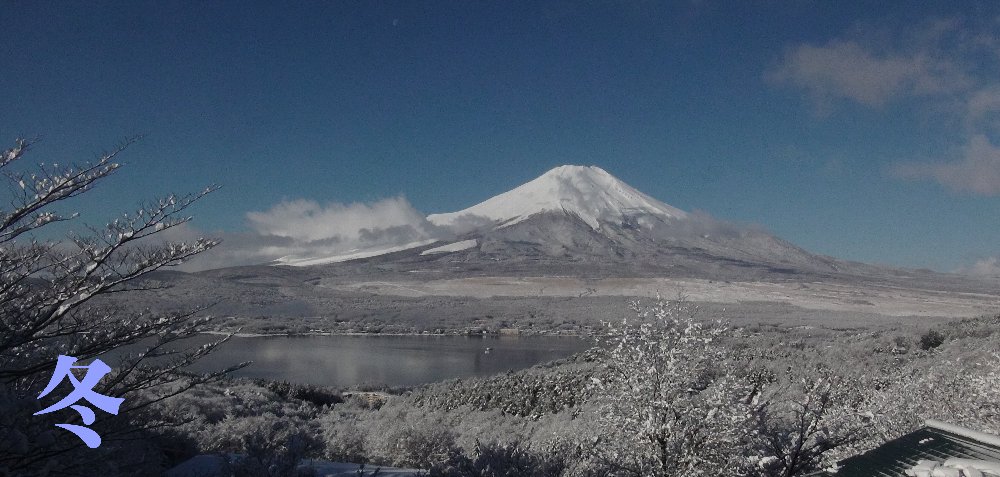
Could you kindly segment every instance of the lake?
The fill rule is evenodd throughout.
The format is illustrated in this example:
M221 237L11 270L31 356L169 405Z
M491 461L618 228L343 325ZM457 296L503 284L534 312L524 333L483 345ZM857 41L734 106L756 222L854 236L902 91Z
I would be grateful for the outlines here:
M283 380L291 382L343 387L361 384L383 384L391 386L412 386L454 378L492 375L566 357L591 347L591 340L575 337L541 336L514 337L420 336L333 336L234 337L192 368L198 371L216 370L245 361L253 361L252 365L236 372L234 376ZM205 335L190 340L190 345L208 342L214 337Z

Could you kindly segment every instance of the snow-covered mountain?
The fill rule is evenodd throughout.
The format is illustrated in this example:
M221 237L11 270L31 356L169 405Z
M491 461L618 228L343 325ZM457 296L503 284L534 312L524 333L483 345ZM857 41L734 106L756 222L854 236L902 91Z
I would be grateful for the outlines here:
M722 304L741 320L769 323L788 315L799 325L829 318L854 323L874 316L933 316L993 312L997 284L926 271L895 269L846 261L810 253L758 227L723 222L698 212L685 212L642 193L597 167L561 166L519 187L458 212L419 217L422 234L402 234L375 247L283 259L278 263L218 269L191 274L160 272L151 286L165 291L158 306L147 301L129 302L138 309L176 306L177 300L212 307L213 313L232 317L228 326L242 326L248 322L269 333L286 327L290 330L419 330L501 328L527 322L527 328L581 329L577 319L598 320L618 314L625 298L648 299L660 293L668 297L680 292L696 301Z
M262 329L273 330L276 323L303 323L295 329L357 329L358 324L406 330L413 322L434 330L449 322L463 326L487 323L500 327L526 319L540 323L574 322L582 316L601 317L618 310L624 297L650 298L654 293L689 295L698 301L733 304L740 319L758 316L763 323L790 312L800 324L797 308L844 311L855 321L859 312L900 316L942 316L953 313L955 302L963 314L978 313L995 303L996 282L980 282L931 272L887 268L845 261L810 253L758 227L723 222L698 212L685 212L646 195L597 167L561 166L519 187L458 212L433 215L421 223L426 236L335 254L289 258L269 266L234 267L205 271L195 275L159 273L156 278L175 287L175 295L165 295L169 307L181 296L189 303L216 304L222 295L230 298L226 307L213 306L213 312L234 317L241 326L245 317L262 317Z
M350 262L439 264L444 267L478 269L482 263L497 271L505 267L525 273L541 273L567 266L603 269L613 267L630 273L643 268L647 274L665 273L718 278L760 277L804 272L825 274L859 270L862 266L812 254L758 228L719 221L702 214L685 212L643 193L596 166L565 165L552 169L533 180L461 211L430 215L426 219L445 233L436 240L425 240L398 247L351 251L341 255L277 261L281 265L306 266Z
M646 221L651 218L666 219L682 219L688 216L685 212L655 199L637 190L596 166L586 166L564 165L553 169L527 183L468 208L457 212L429 215L428 220L439 226L459 226L464 221L474 223L474 219L486 219L500 226L511 226L543 212L560 212L578 217L595 230L601 229L601 222L621 222L623 217L636 217Z

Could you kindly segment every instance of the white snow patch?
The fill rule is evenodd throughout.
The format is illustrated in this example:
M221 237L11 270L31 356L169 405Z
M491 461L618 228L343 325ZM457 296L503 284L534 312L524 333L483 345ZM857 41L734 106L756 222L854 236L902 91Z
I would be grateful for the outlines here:
M469 249L477 246L478 243L476 239L471 239L453 243L430 249L421 252L421 255L426 255L442 253L449 253Z
M623 216L652 215L670 219L681 219L687 216L685 212L655 199L637 190L596 166L580 166L567 165L558 167L527 183L469 208L456 212L430 215L426 218L435 225L450 226L458 224L464 218L485 218L503 226L515 224L541 212L562 211L578 216L595 230L599 229L601 220L619 221Z
M438 241L436 238L385 248L359 250L359 249L350 250L342 254L318 257L302 257L288 256L277 259L272 265L308 266L342 262L352 260L373 257L386 254L410 249L431 244Z

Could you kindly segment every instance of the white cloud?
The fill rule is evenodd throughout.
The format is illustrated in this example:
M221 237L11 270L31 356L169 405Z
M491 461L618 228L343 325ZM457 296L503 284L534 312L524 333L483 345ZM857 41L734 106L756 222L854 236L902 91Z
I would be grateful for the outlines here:
M824 46L800 45L786 52L780 65L766 73L766 78L771 82L788 84L807 90L817 103L824 104L834 98L846 98L871 106L880 106L890 98L906 89L913 88L923 71L918 59L895 55L879 56L852 41L833 41Z
M859 26L847 37L833 40L823 45L801 44L788 49L777 65L765 73L765 78L774 84L794 87L807 93L821 113L828 113L836 100L849 101L875 108L894 102L907 102L935 116L935 123L948 127L956 126L954 154L931 162L903 162L894 164L888 169L894 177L909 180L933 180L956 192L990 196L1000 195L1000 148L989 139L1000 132L1000 79L996 76L1000 63L1000 44L993 19L950 18L926 20L903 31L889 32Z
M209 250L190 258L175 268L188 272L232 266L259 264L268 262L280 256L278 250L291 245L291 240L277 237L268 237L259 235L255 233L209 232L197 228L189 222L161 231L150 237L151 243L174 242L191 242L203 237L221 240L220 244Z
M991 22L974 18L931 18L903 30L891 32L872 25L859 25L844 37L831 40L824 44L799 44L788 48L778 63L764 73L765 79L774 84L794 87L805 91L821 110L828 110L834 100L847 100L871 107L880 107L891 101L917 97L942 99L948 101L966 97L986 85L997 83L984 58L998 58L994 42L983 41L996 28Z
M932 163L897 163L892 168L893 174L900 178L912 180L933 180L957 192L965 192L987 196L1000 195L1000 147L993 145L985 135L974 135L963 149L959 159L950 162Z
M415 234L426 233L432 226L425 219L424 215L413 208L405 198L396 197L381 200L369 204L361 203L342 204L336 203L321 205L315 201L301 199L281 202L262 212L250 212L246 214L251 229L261 235L270 235L290 238L296 241L309 242L328 240L350 242L359 241L366 232L370 235L379 230L406 228L412 228Z
M282 257L309 258L344 254L360 250L383 249L435 239L446 239L454 237L450 230L433 225L403 197L395 197L368 203L329 203L324 205L312 200L289 200L278 203L266 210L246 213L250 232L206 234L187 225L166 231L161 238L167 240L190 240L207 235L222 239L222 243L213 249L192 259L179 269L191 271L232 266L267 263Z
M957 273L961 273L969 275L984 277L1000 277L1000 257L989 257L978 261L969 267L964 267L956 270Z
M971 129L982 128L991 131L1000 131L1000 84L996 84L982 89L971 94L966 101L966 120L967 126Z

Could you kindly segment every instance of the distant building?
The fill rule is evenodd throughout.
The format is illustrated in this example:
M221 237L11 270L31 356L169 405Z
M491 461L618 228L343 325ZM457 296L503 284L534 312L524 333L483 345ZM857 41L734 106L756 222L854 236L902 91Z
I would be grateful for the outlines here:
M927 420L924 427L911 433L890 441L868 452L839 461L837 471L825 471L817 475L844 477L939 477L1000 477L1000 437L933 420Z

